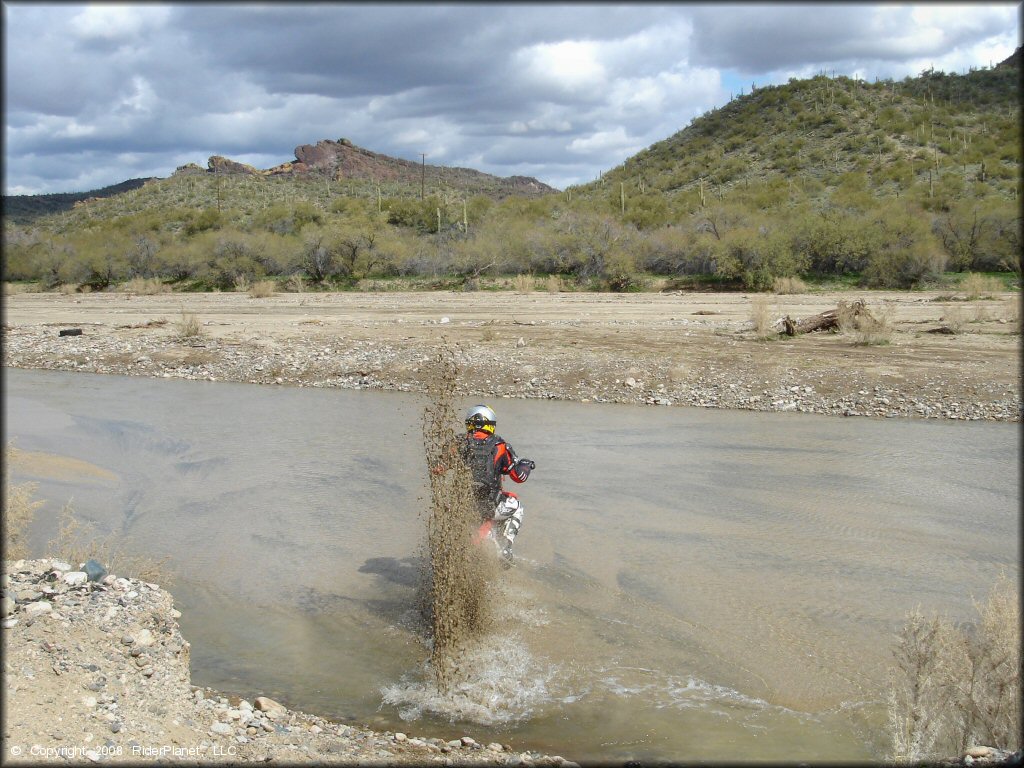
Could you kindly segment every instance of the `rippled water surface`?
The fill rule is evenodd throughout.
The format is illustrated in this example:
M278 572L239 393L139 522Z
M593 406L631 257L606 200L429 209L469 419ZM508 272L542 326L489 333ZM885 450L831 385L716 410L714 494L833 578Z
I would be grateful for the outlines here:
M41 464L13 471L13 481L36 480L47 503L34 536L45 542L57 511L70 498L78 516L127 536L133 551L168 557L183 631L192 644L193 682L248 696L267 694L302 709L413 734L463 736L561 754L572 759L877 759L885 756L883 689L893 633L914 605L968 619L1001 570L1019 577L1019 435L1017 425L829 418L809 415L498 400L499 432L539 467L520 492L527 514L517 546L518 566L505 574L494 630L471 660L474 682L440 698L423 670L427 652L414 604L421 543L425 535L426 481L420 443L421 399L396 393L284 388L5 369L5 433L19 449L88 461L97 471L57 471Z

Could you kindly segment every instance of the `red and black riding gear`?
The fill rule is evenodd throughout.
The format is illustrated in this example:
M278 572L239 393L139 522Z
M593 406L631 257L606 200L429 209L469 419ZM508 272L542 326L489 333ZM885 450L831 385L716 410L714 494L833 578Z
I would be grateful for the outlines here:
M516 495L502 489L502 477L507 475L516 483L525 482L531 469L530 464L519 460L511 446L501 437L481 429L467 433L463 447L463 457L473 476L474 492L478 500L493 507L503 495Z

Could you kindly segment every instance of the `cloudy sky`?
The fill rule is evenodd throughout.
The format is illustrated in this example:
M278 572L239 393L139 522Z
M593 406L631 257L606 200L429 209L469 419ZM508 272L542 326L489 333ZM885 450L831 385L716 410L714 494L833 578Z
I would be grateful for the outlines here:
M95 4L4 2L4 193L9 194L85 191L139 176L169 176L177 166L220 154L264 169L292 159L296 145L344 137L367 149L415 161L469 167L502 176L527 174L559 188L589 181L743 90L827 71L868 79L914 75L931 66L951 73L1000 62L1019 45L1020 3L827 5L783 4L363 4Z

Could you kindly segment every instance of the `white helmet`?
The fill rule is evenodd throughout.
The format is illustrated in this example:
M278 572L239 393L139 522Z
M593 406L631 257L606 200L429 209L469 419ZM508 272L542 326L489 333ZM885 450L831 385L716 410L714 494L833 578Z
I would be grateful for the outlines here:
M466 413L465 422L467 431L482 430L494 434L496 423L496 415L493 410L485 405L479 404L470 408Z

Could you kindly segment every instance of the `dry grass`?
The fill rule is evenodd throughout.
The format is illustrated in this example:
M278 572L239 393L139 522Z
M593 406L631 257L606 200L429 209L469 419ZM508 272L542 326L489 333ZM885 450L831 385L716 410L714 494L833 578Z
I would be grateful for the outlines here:
M535 280L532 274L526 273L528 274L518 274L513 277L513 288L516 293L524 294L533 292L535 288Z
M246 276L237 276L233 282L233 288L235 292L244 293L250 291L250 282Z
M249 294L251 298L266 298L275 295L276 291L276 284L271 280L264 280L254 283L249 290Z
M983 298L993 299L995 294L1006 291L1002 281L995 277L973 273L968 273L961 278L959 288L966 296L968 300Z
M972 745L1014 750L1021 746L1020 701L1020 619L1018 597L1014 584L1001 573L985 604L974 603L979 616L974 624L959 625L942 616L925 617L918 608L911 612L896 639L896 665L891 672L888 700L893 759L902 762L963 754Z
M297 273L290 276L285 283L285 287L286 291L296 293L303 293L306 289L305 281L302 274Z
M110 572L125 576L132 576L165 585L172 583L166 568L167 558L156 560L150 557L130 555L125 552L122 542L111 534L102 538L97 535L93 526L75 519L70 503L63 508L59 518L57 534L47 545L46 556L64 560L76 568L91 558L101 562ZM33 557L27 539L28 529L38 510L46 502L35 498L36 483L12 485L4 478L3 545L5 558L13 560ZM17 461L20 451L9 443L6 447L6 462L8 466Z
M137 277L125 282L122 286L122 291L128 293L138 295L155 295L170 292L171 288L160 280L155 278L145 278Z
M839 333L852 336L854 346L883 346L890 344L894 331L891 307L885 307L880 310L855 312L854 307L840 300L837 307Z
M559 293L562 289L562 282L560 277L556 275L549 275L545 282L545 290L550 293Z
M43 505L45 501L33 499L38 485L34 483L11 485L5 472L4 480L3 539L5 558L18 559L28 557L27 530L38 508ZM17 459L18 449L9 443L6 447L5 465L9 468Z
M954 305L946 309L940 319L947 327L955 333L961 333L965 320L965 316L963 310L960 306Z
M759 294L752 299L751 306L751 320L755 334L758 339L766 339L777 335L777 331L775 328L775 319L766 296Z
M58 286L57 290L58 290L61 295L73 295L78 292L78 284L69 284L65 283Z
M131 576L150 582L157 582L164 586L172 585L172 578L166 567L168 557L157 560L150 557L131 555L124 551L122 542L112 534L100 537L91 523L84 522L76 518L69 502L63 507L59 518L56 538L49 541L46 556L67 561L73 568L80 567L90 559L95 559L106 567L109 572L122 576Z
M773 292L776 294L801 294L806 293L808 289L806 284L798 277L795 276L791 277L776 277L773 282Z
M183 311L181 319L175 323L175 327L177 339L182 340L187 340L197 338L202 336L204 332L196 314L192 313L187 313Z

